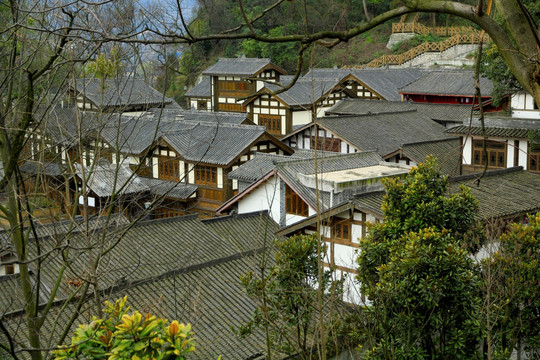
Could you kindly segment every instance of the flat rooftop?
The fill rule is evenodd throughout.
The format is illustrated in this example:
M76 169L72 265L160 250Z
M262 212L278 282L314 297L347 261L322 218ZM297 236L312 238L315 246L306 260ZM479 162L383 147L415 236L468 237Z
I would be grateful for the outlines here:
M370 179L394 176L407 173L409 172L409 168L399 166L385 165L377 165L373 166L329 172L319 174L319 179L326 181L338 183L344 183L365 180ZM315 174L311 175L306 175L315 179Z
M358 188L383 189L381 178L400 176L407 174L410 170L410 166L388 163L358 168L343 170L320 173L317 177L320 191L330 191L336 193L340 192L347 188ZM316 182L315 174L306 175L302 174L298 174L298 178L302 184L314 190Z

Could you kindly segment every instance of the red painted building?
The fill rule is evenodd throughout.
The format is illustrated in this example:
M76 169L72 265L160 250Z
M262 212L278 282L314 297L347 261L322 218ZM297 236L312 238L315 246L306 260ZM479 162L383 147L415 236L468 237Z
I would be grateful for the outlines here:
M474 71L470 70L439 70L426 72L424 76L404 87L399 90L403 101L410 101L420 103L445 104L467 105L468 104L478 104L479 102L475 96L476 90L474 86ZM507 105L507 100L498 106L493 106L491 94L493 89L493 85L491 81L484 77L480 77L480 83L481 97L484 111L489 112L500 111L505 109Z

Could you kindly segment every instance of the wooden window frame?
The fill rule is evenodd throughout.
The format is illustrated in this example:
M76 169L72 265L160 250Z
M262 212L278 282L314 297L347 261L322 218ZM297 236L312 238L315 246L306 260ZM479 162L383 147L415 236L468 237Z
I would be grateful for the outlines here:
M289 214L301 216L305 217L309 216L309 207L307 203L295 192L286 184L286 213Z
M166 156L162 155L158 155L158 178L164 180L175 181L179 181L180 168L179 159L175 157Z
M540 149L533 151L530 147L529 152L527 155L527 167L528 171L534 172L536 173L540 173Z
M332 225L332 237L336 242L341 243L348 243L346 244L352 243L352 224L350 219L335 218Z
M218 110L222 111L231 112L246 112L246 107L240 104L224 103L218 103Z
M315 136L311 136L310 141L310 148L314 150L316 149L318 150L334 152L340 153L341 151L341 140L337 138L321 137L320 135L317 139L317 147L315 146L316 144Z
M273 134L277 134L281 135L281 116L279 115L259 114L258 119L258 124L261 126L265 126L268 133Z
M486 145L487 159L483 155L483 139L473 139L472 148L472 165L477 166L484 166L488 161L488 168L506 168L507 162L507 143L499 141L491 140L486 140Z
M195 184L204 185L215 187L217 187L218 180L217 167L202 165L196 165L194 168L194 174Z

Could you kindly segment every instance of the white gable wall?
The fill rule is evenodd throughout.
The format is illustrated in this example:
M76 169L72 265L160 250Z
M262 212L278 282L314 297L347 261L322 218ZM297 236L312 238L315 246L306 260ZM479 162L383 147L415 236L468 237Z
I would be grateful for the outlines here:
M248 194L238 201L238 213L240 214L266 210L268 210L270 216L276 223L280 223L280 191L279 180L276 176L272 176Z

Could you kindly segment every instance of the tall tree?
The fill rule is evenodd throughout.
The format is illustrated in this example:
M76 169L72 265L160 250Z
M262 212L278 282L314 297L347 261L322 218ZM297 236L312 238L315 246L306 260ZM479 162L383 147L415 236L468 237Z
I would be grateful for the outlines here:
M266 263L262 265L260 274L249 272L242 279L246 292L259 303L254 313L252 321L240 329L240 333L245 334L250 333L254 327L266 327L269 331L268 335L269 349L277 350L280 354L296 355L303 359L311 359L315 355L319 339L317 339L317 324L315 308L317 293L316 289L327 291L332 284L330 271L325 271L322 284L319 282L318 269L319 263L324 260L325 248L319 257L317 251L317 237L313 235L296 235L289 238L276 240L275 244L278 251L275 258L275 264L265 270Z
M478 323L480 297L478 289L480 283L479 268L469 256L465 242L474 232L474 220L477 204L465 187L457 194L447 196L447 179L439 174L435 162L431 159L412 170L403 181L397 179L386 181L386 193L383 204L384 222L371 226L369 235L360 245L358 276L362 293L368 296L372 304L366 311L375 329L366 356L375 359L403 359L418 358L441 359L470 359L474 355L480 334Z

